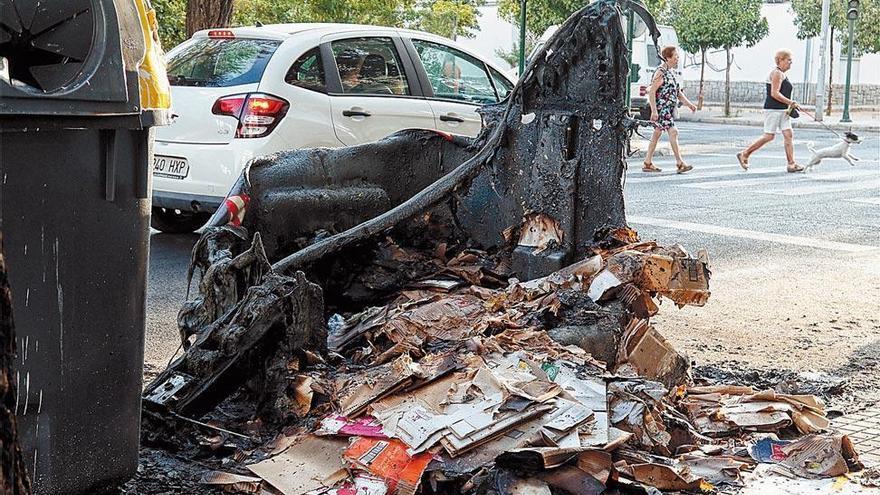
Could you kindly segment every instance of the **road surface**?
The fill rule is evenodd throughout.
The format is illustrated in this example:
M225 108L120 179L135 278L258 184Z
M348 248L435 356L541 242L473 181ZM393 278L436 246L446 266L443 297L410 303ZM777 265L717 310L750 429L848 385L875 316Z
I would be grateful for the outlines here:
M880 390L880 161L880 135L868 135L852 152L863 160L855 168L840 160L828 160L808 174L786 174L781 137L751 157L751 170L741 171L734 153L760 134L760 128L693 123L681 123L681 141L693 172L677 176L673 160L669 155L655 159L663 174L641 173L641 158L630 159L625 188L628 220L644 239L656 239L663 244L680 243L692 252L706 248L711 258L713 296L706 307L677 309L666 300L655 322L658 329L699 364L735 361L749 368L825 372L845 376L854 388ZM176 236L154 233L152 239L146 359L149 372L163 367L178 346L175 314L185 297L189 251L197 236ZM807 142L823 148L837 139L828 131L795 129L795 149L801 164L808 160ZM861 404L880 398L866 392L858 395Z

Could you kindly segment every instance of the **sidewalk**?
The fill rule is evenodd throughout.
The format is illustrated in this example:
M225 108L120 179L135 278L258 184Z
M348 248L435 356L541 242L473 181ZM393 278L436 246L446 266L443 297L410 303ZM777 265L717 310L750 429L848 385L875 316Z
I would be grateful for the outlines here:
M731 109L732 117L723 117L723 107L706 107L692 114L688 109L681 109L677 120L684 122L696 122L755 126L759 127L763 126L763 118L762 111L758 109L735 107ZM870 110L858 110L850 113L852 123L840 123L841 111L835 109L831 116L826 116L823 122L831 128L838 131L873 132L880 132L880 109ZM817 122L808 116L802 113L800 118L791 120L794 128L825 128L822 123ZM806 111L814 113L811 108Z

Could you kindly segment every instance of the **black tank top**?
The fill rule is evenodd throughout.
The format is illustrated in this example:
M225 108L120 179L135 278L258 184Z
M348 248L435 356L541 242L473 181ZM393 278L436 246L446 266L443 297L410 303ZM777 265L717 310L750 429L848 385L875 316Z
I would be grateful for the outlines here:
M771 83L768 77L766 84L766 96L763 108L766 109L771 109L784 110L788 108L788 105L777 100L771 96ZM791 99L793 87L787 77L783 74L784 78L780 87L780 93L787 98Z

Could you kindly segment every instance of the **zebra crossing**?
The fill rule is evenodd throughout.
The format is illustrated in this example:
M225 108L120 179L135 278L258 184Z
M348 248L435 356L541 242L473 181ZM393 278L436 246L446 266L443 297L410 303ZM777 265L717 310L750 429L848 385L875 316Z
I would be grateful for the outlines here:
M842 200L857 204L870 205L880 204L880 161L863 159L855 167L843 162L826 161L813 170L805 173L790 174L784 170L784 157L758 157L763 164L754 164L749 171L742 170L738 163L730 163L730 155L724 156L715 153L689 156L688 160L695 168L689 174L676 174L674 162L656 160L655 164L665 170L661 174L641 172L641 161L631 159L625 182L627 186L643 186L652 184L678 188L707 191L734 191L738 194L752 194L786 196L808 196L837 193L854 193L857 197L847 197ZM776 161L776 165L765 165ZM728 163L717 163L724 160Z
M863 143L851 151L862 160L853 167L843 160L829 158L807 173L788 173L782 143L778 141L750 156L751 169L742 171L734 155L753 141L759 130L743 126L688 124L686 131L682 125L683 154L694 170L683 175L676 174L675 159L667 153L654 158L655 165L663 169L663 173L646 173L641 170L643 159L636 157L628 158L624 186L628 223L647 239L663 239L706 248L717 259L757 261L758 257L773 253L784 256L815 256L822 259L830 255L873 260L880 257L880 182L880 133L863 133ZM798 130L795 145L796 156L802 165L809 159L806 142L820 148L833 144L837 138L823 130Z

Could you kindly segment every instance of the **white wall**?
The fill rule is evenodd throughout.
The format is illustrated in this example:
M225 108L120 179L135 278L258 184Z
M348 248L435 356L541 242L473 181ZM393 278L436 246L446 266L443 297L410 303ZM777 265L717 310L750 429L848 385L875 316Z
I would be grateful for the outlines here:
M752 48L737 48L733 50L735 63L730 78L735 81L763 81L774 64L773 55L778 48L787 48L793 51L794 64L788 75L793 82L804 82L805 61L807 42L796 38L797 31L789 3L776 4L763 4L762 13L768 19L769 35ZM460 38L457 42L505 67L509 66L495 55L495 48L509 49L518 35L517 27L500 19L494 2L488 2L485 6L479 8L480 14L479 22L481 30L475 39ZM854 59L852 77L853 84L880 84L880 54L871 54L862 57L860 61ZM724 80L724 51L708 54L707 59L719 72L706 68L706 79ZM808 80L816 82L819 68L818 38L813 40ZM845 75L845 59L839 59L840 47L835 41L834 81L843 83ZM684 69L684 79L699 80L699 58L687 57L687 62L698 64Z

